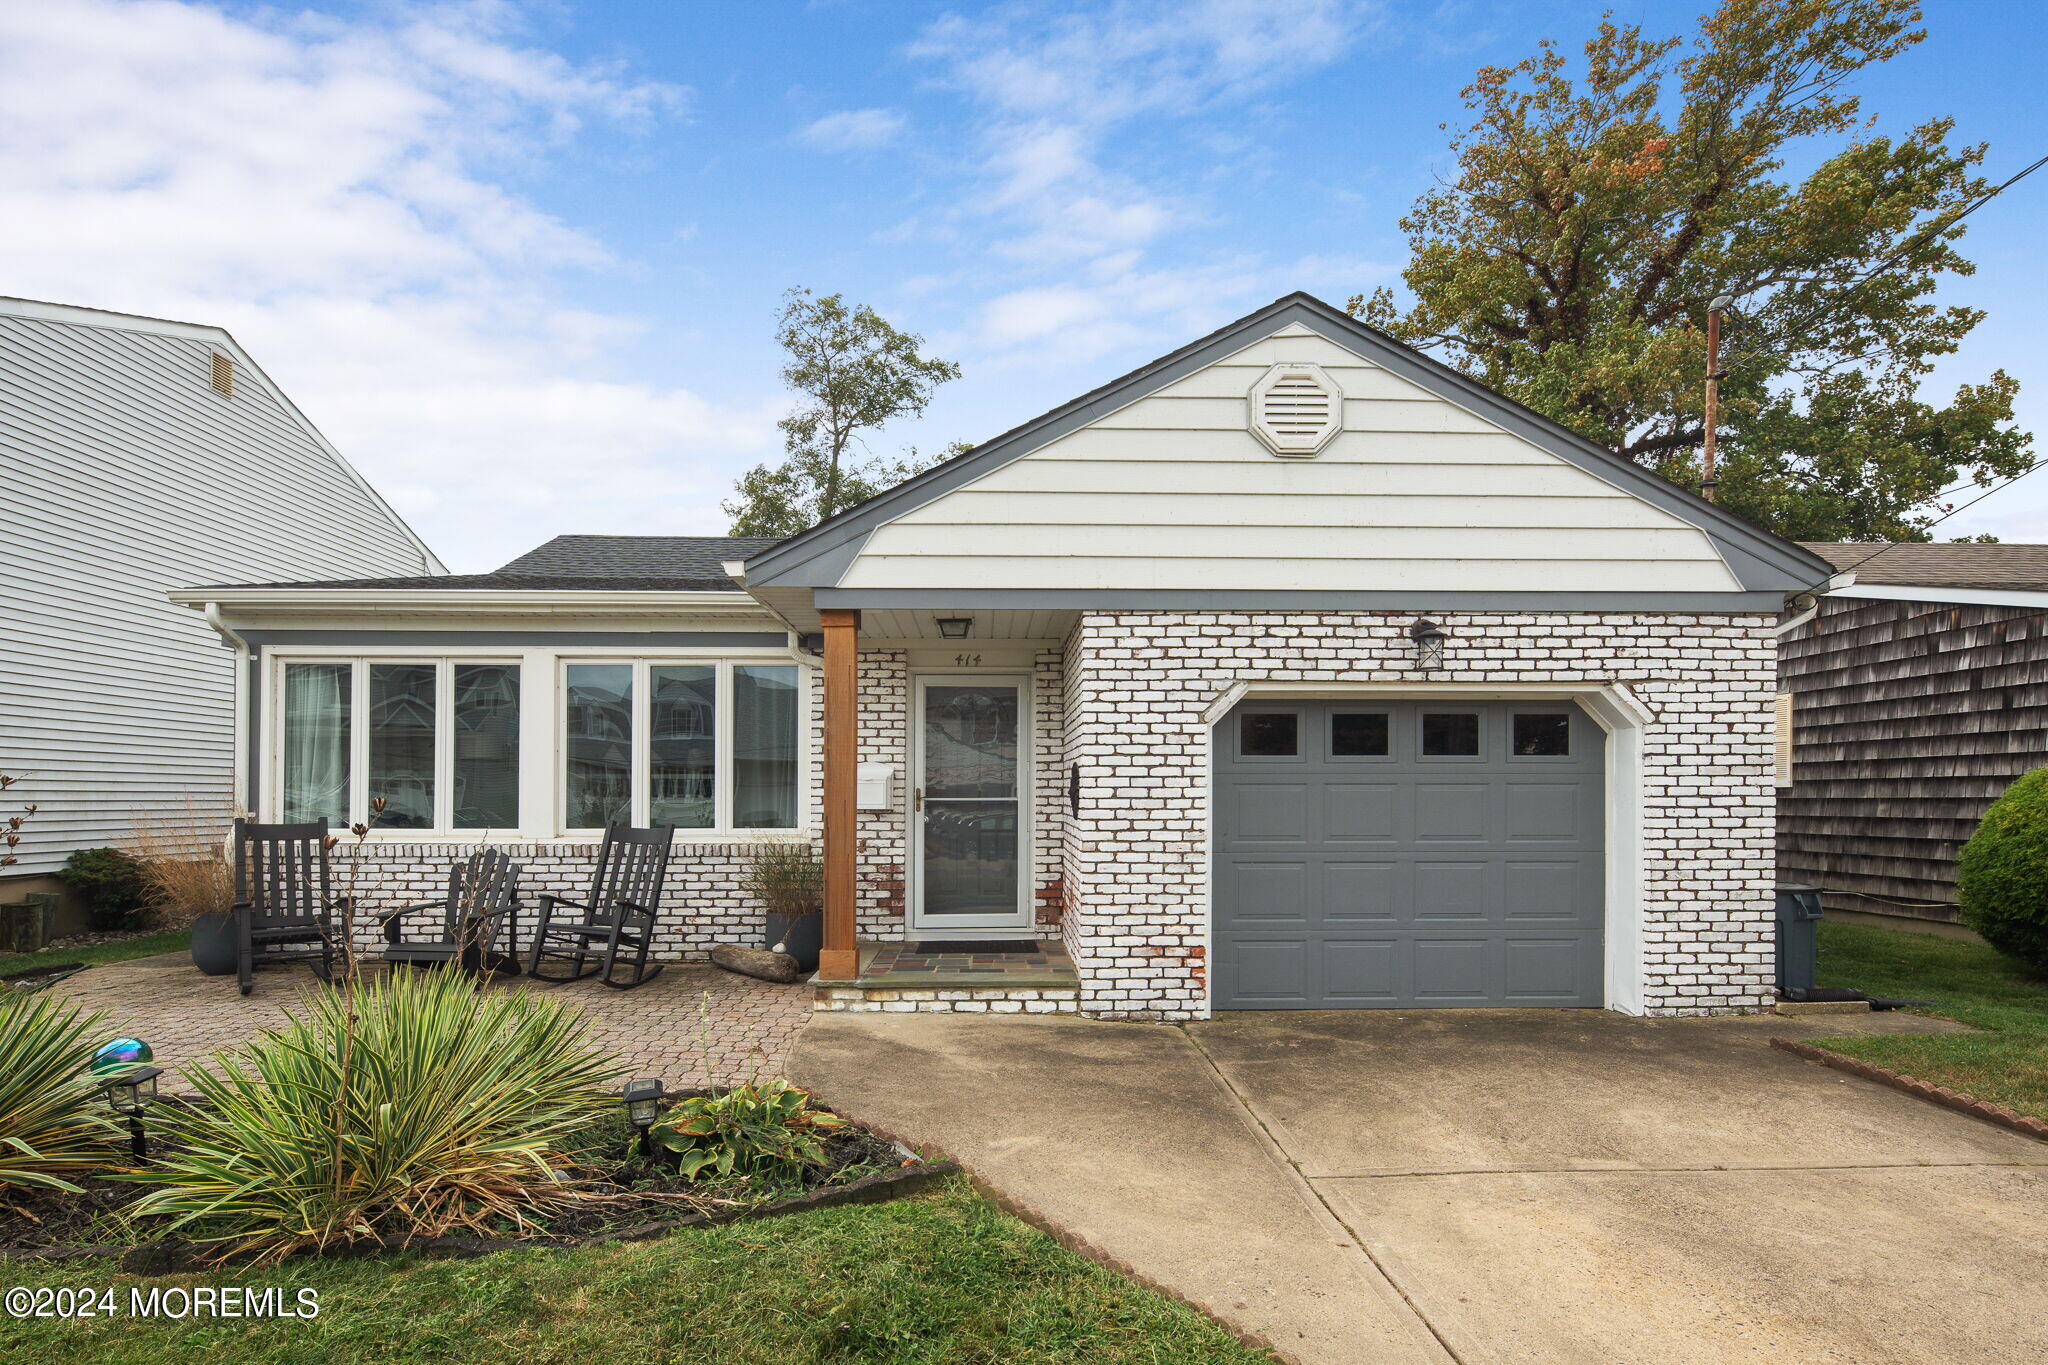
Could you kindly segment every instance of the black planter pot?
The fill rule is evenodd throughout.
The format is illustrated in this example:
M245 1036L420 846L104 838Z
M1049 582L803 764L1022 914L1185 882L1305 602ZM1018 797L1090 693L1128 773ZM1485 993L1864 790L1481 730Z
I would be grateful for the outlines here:
M817 969L822 940L822 912L791 916L769 913L765 915L764 947L773 948L779 943L783 945L783 950L795 958L801 971L811 972Z
M190 953L194 966L205 975L222 976L234 974L237 968L237 939L234 921L230 914L208 913L197 916L192 924Z

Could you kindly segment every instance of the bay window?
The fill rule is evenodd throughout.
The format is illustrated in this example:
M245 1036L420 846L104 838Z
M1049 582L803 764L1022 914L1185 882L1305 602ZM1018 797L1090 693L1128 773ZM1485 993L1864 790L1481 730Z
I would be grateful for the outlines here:
M570 662L563 664L563 827L574 830L595 829L614 819L635 824L671 824L683 830L795 828L799 806L798 671L795 665L652 661Z

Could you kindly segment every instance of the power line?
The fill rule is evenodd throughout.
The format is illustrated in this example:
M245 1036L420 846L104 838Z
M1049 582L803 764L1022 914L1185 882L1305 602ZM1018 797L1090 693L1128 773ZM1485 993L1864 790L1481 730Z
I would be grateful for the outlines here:
M2048 155L2043 155L1945 220L1928 226L1901 244L1845 289L1843 298L1804 318L1793 320L1783 325L1777 336L1781 338L1810 327L1845 306L1849 300L1847 296L1881 274L1900 258L1932 237L1959 223L2011 187L2048 163Z
M2001 483L1987 489L1977 497L1952 508L1941 516L1928 523L1924 529L1937 525L1971 506L2008 487L2048 464L2048 458L2044 458ZM1853 573L1887 551L1905 543L1925 543L1921 542L1889 542L1865 558L1835 573ZM1828 579L1811 586L1816 589L1825 587Z

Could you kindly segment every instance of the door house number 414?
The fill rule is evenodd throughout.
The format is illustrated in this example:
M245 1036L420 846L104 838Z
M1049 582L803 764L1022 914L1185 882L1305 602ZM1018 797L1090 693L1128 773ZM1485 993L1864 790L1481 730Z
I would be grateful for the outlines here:
M982 661L982 657L979 653L971 654L964 653L955 655L955 665L959 667L970 667L979 666Z

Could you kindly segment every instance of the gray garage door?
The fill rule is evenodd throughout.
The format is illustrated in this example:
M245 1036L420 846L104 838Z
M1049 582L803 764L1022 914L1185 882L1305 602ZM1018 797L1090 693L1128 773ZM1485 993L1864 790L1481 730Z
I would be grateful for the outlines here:
M1223 1009L1473 1006L1599 1006L1602 1002L1604 732L1571 703L1260 701L1244 703L1219 724L1215 743L1214 1002Z

